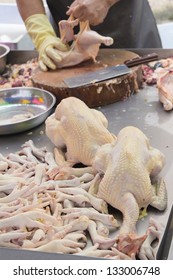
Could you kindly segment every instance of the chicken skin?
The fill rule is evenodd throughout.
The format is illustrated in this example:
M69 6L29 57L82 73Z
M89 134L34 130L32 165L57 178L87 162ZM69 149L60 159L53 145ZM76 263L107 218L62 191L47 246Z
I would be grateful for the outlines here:
M73 97L69 97L61 101L57 107L54 114L49 117L46 121L46 133L47 135L56 147L61 149L66 148L66 159L69 165L73 166L77 163L81 163L88 166L92 166L92 163L95 157L97 151L103 144L112 142L117 138L107 130L108 123L106 117L99 111L94 109L90 109L84 102L77 98Z
M169 111L173 109L173 86L172 88L173 82L173 71L171 70L163 70L163 74L161 71L161 74L159 78L158 79L157 84L159 95L159 99L160 101L163 105L164 110Z
M147 138L138 128L129 126L122 129L117 136L117 140L109 144L103 145L96 155L93 165L96 170L104 174L104 176L99 186L98 193L97 192L98 197L104 199L109 204L123 213L123 221L117 241L119 250L130 255L136 253L144 240L145 240L146 236L138 237L136 231L136 224L139 217L140 209L145 208L150 205L162 211L166 208L167 201L167 197L165 185L163 181L158 179L157 176L163 168L165 160L164 155L158 150L151 147Z
M103 36L94 31L90 29L89 23L88 21L84 22L80 22L76 19L74 19L71 17L67 20L63 20L59 22L60 37L61 37L62 42L66 44L67 43L72 42L71 46L69 47L69 51L65 52L58 51L62 59L62 61L58 63L57 67L62 68L72 66L79 64L84 61L91 59L95 62L101 45L102 44L109 46L113 44L113 40L111 37ZM74 32L73 28L78 25L80 30L78 34L74 34Z

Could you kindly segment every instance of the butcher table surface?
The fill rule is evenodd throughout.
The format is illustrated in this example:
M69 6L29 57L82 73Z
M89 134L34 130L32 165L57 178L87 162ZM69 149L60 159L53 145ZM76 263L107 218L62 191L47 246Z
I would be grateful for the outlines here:
M131 125L137 127L143 131L151 141L151 145L164 153L166 157L166 164L161 173L166 183L168 194L168 205L166 211L160 212L150 207L148 216L139 224L139 232L143 233L148 224L149 219L151 216L159 222L163 224L165 228L165 234L167 235L162 238L162 244L158 252L158 259L173 259L173 244L170 247L173 231L172 220L169 221L171 225L166 229L167 222L170 214L173 201L173 142L173 111L167 112L164 111L162 106L158 99L158 94L155 86L146 86L137 93L131 96L127 99L98 109L104 113L109 122L109 130L115 134L119 132L121 128ZM14 135L0 136L0 152L5 155L11 152L17 152L22 144L30 139L34 141L35 145L39 147L46 146L49 150L52 149L52 145L44 132L45 128L43 124L32 130L27 132ZM72 259L83 258L80 256L55 254L41 253L36 252L12 249L0 248L0 259L43 259L49 257L49 259Z

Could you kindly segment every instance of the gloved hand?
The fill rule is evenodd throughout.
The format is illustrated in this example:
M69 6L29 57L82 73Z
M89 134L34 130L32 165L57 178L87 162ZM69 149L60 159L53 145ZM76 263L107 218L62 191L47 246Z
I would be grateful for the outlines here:
M44 71L47 71L49 67L50 69L55 70L57 67L58 61L59 63L62 59L60 54L59 51L68 51L68 46L63 44L60 39L61 38L56 37L56 35L46 15L42 14L36 14L27 18L25 22L26 28L36 48L39 53L39 64L40 68Z
M112 5L119 1L120 0L101 0L103 1L97 0L75 0L71 5L69 8L69 9L66 14L70 16L71 15L72 15L80 21L86 21L88 20L91 25L97 25L103 22L109 10Z

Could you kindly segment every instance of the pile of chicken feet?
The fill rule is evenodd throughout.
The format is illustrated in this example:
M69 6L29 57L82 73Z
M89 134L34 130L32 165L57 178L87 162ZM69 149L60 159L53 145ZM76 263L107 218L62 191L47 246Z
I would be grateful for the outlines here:
M45 147L37 149L31 139L23 145L21 150L15 153L11 153L6 157L0 154L0 169L1 173L0 178L0 246L3 247L29 249L40 251L64 253L69 254L78 254L102 257L110 257L114 256L124 258L124 255L117 251L116 248L110 249L116 240L109 238L109 229L113 230L117 228L117 222L115 218L107 213L107 206L106 202L90 194L89 190L92 186L98 180L99 176L91 173L86 173L81 176L66 180L51 180L47 174L54 168L58 168L57 159L57 151L55 148L55 154L47 151ZM94 245L84 250L88 242L86 232L88 232Z
M62 101L57 107L56 112L46 120L46 133L55 146L54 151L47 151L46 147L37 148L31 140L27 141L18 152L4 156L0 154L0 247L21 248L36 251L52 252L105 258L122 259L154 259L156 250L153 246L153 240L159 239L162 229L154 220L150 218L150 223L146 232L143 236L138 236L135 230L135 226L139 215L141 206L137 198L136 202L127 195L129 186L128 181L118 181L127 199L124 211L109 200L110 190L105 188L105 184L111 187L119 200L119 193L123 198L122 192L118 189L116 180L111 173L117 172L111 162L113 158L115 163L118 154L116 150L120 144L115 144L121 139L122 130L117 137L109 132L107 128L107 120L102 113L94 109L89 109L83 102L76 98L70 97ZM166 190L162 179L159 186L158 181L153 179L155 175L159 173L163 166L164 157L158 150L151 148L147 141L147 146L144 145L146 164L153 180L144 194L145 205L151 204L160 210L164 210L166 206ZM108 203L122 212L124 217L122 224L113 215L108 213ZM135 187L136 182L140 193L142 193L137 178L133 178ZM138 131L137 139L144 138L144 142L148 140ZM125 166L120 163L119 175L125 177L121 172ZM73 166L79 162L85 166L79 167ZM143 178L142 188L145 184L147 176ZM153 156L147 154L147 147ZM133 171L129 170L129 174L133 175ZM116 202L115 195L111 195ZM157 196L155 189L155 184L157 188ZM130 127L124 130L130 131ZM136 177L139 177L139 169ZM138 150L136 143L135 149Z

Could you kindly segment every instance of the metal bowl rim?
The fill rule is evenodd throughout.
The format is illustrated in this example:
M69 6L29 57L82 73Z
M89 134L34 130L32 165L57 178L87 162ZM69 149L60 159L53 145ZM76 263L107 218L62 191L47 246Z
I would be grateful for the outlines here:
M52 109L56 102L56 99L54 95L50 92L46 90L38 88L32 87L16 87L14 88L8 88L0 89L0 93L4 91L12 91L22 89L22 88L26 90L36 90L40 92L43 92L48 94L52 97L52 101L51 105L48 108L47 107L45 112L42 112L34 116L33 117L26 120L20 121L13 123L4 125L0 125L0 128L3 128L13 126L16 124L19 124L24 123L24 124L31 121L32 120L36 119L41 116L45 114L50 110Z
M3 44L0 44L0 47L2 47L6 50L5 51L1 56L0 54L0 58L2 58L6 56L10 51L10 49L7 45Z

